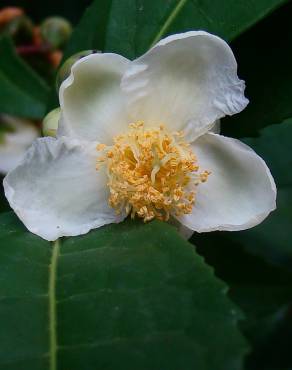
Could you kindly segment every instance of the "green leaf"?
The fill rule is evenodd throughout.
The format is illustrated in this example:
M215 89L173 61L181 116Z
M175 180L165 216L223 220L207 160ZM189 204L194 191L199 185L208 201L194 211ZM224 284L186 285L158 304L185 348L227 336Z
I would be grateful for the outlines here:
M128 0L121 1L117 0L95 0L85 12L80 22L74 31L65 51L63 61L82 50L97 50L118 53L128 58L133 59L147 51L151 46L161 38L170 34L192 30L202 29L218 35L230 41L288 0L251 0L248 5L243 1L235 2L231 0L222 1L218 0ZM58 106L58 99L54 89L50 97L49 111Z
M252 0L247 3L243 1L226 0L223 2L219 0L168 0L164 1L150 0L126 0L122 1L116 0L95 0L85 13L76 29L66 52L66 57L84 49L97 49L105 51L117 52L129 58L133 58L145 52L152 45L165 35L185 31L192 29L203 29L216 34L230 41L284 2L286 0Z
M225 135L235 137L240 137L257 136L260 130L268 125L281 123L285 119L292 116L292 71L291 67L292 61L292 55L289 51L292 44L292 36L290 23L292 7L291 2L278 10L237 39L232 44L238 64L240 77L246 81L246 96L249 98L250 102L246 109L238 115L224 118L222 127Z
M247 359L248 369L257 369L274 370L292 367L291 347L292 333L292 318L290 313L292 308L292 273L269 263L257 256L249 254L239 240L235 242L231 241L227 233L215 232L216 233L194 234L192 240L197 246L198 252L203 255L207 263L214 267L216 275L225 281L230 287L229 294L232 299L243 311L246 319L240 323L242 329L252 345L253 350Z
M277 200L277 208L263 223L252 229L236 233L232 233L229 237L243 244L251 253L258 254L266 258L270 262L284 265L292 269L292 210L291 206L292 192L292 175L290 170L292 167L292 153L291 148L292 126L292 119L288 119L280 124L267 127L263 130L258 138L251 138L243 140L250 146L266 161L275 179L278 191Z
M36 74L30 67L17 56L10 40L3 37L0 40L0 88L1 92L0 97L0 112L23 117L39 119L43 118L46 110L46 107L49 90L48 86Z
M0 240L1 244L0 261L0 314L1 318L0 347L0 370L28 369L33 370L96 370L101 369L152 370L234 370L241 369L243 356L246 352L246 343L237 328L237 321L241 317L236 307L226 296L227 286L213 276L213 272L196 253L194 247L180 237L172 226L156 221L146 224L131 221L98 229L84 236L66 239L56 243L51 247L49 243L27 232L12 213L0 215Z
M94 1L92 5L86 9L78 25L74 30L71 38L65 51L63 60L65 60L72 55L81 51L86 50L95 49L99 47L103 41L105 31L111 7L112 0L97 0L99 1Z

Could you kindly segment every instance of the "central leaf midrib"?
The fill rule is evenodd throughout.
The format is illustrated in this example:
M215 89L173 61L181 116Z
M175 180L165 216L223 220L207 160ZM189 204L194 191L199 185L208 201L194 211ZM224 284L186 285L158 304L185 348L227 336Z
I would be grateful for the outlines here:
M49 303L49 347L50 345L49 354L49 370L57 370L57 324L56 305L57 301L56 300L56 285L57 269L57 265L60 247L59 239L52 244L52 251L51 262L49 268L49 285L48 289Z
M184 6L187 2L189 0L180 0L175 6L161 27L159 32L156 35L151 43L150 47L154 46L165 34L170 26Z

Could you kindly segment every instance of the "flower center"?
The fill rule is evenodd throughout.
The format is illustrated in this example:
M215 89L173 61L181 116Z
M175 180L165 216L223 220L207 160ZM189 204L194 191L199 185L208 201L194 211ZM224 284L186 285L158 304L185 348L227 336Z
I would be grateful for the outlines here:
M115 209L118 214L124 211L133 218L137 215L147 221L155 218L167 221L172 213L177 216L190 213L195 203L196 187L201 183L206 181L210 173L206 171L199 173L199 168L196 157L188 144L184 140L183 132L168 133L163 125L156 129L145 129L142 121L130 125L128 133L116 136L112 147L100 143L97 147L97 151L101 151L105 154L98 158L97 171L101 165L107 165L108 185L110 190L109 205Z

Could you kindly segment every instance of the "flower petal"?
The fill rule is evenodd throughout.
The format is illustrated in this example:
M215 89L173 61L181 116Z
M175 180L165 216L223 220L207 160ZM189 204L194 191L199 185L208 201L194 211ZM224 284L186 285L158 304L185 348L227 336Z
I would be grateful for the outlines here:
M212 171L206 182L198 186L197 198L193 210L192 214L179 218L180 222L189 228L199 232L204 232L218 230L226 230L231 231L248 229L258 224L265 219L270 212L276 208L276 187L274 181L270 172L264 161L249 147L238 140L229 138L211 133L202 136L196 141L192 145L193 150L197 157L201 170Z
M72 67L70 76L61 84L59 96L62 114L62 118L59 123L58 136L69 136L92 141L96 140L103 143L110 144L113 137L128 127L128 120L126 115L125 102L125 98L121 91L120 86L121 78L126 69L129 62L128 60L116 54L101 54L97 53L85 57L76 62Z
M172 130L184 130L190 141L204 133L210 128L216 120L226 115L231 115L244 109L248 102L244 95L245 83L237 78L237 65L233 54L228 44L218 37L202 31L193 31L171 36L162 40L145 54L130 64L122 80L122 88L128 96L129 113L132 121L143 120L149 125L157 123L164 123Z
M70 236L83 234L94 228L113 222L119 222L122 218L116 216L114 212L108 205L108 189L106 184L107 178L104 169L96 170L96 163L97 153L95 148L96 144L65 138L56 139L52 138L43 138L37 140L28 151L20 165L6 176L4 183L5 194L11 206L22 221L29 230L47 240L51 241L63 236Z

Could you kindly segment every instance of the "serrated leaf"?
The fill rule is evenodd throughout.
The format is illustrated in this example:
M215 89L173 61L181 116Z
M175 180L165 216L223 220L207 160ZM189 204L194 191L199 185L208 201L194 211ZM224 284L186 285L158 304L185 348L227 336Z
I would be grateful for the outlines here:
M261 369L270 370L283 369L292 366L291 348L292 330L292 318L290 313L292 308L292 272L271 264L256 256L248 253L238 239L236 243L231 241L227 233L215 232L214 233L194 234L192 240L197 246L198 252L203 255L207 263L214 267L216 275L225 281L230 287L229 294L233 301L244 311L245 319L239 324L248 339L253 350L246 360L247 369L257 370Z
M0 343L0 369L61 370L123 370L189 370L239 370L247 347L237 328L237 322L240 317L238 310L226 296L226 285L214 277L213 272L196 253L194 248L180 237L172 226L155 221L148 224L130 222L104 227L81 237L65 239L53 246L26 231L12 213L0 215L0 281L0 314L1 320Z
M219 0L168 0L164 1L150 0L126 0L122 1L116 0L95 0L85 13L76 29L66 52L67 57L79 51L86 49L98 49L104 51L117 52L129 58L133 58L145 52L152 45L165 35L193 29L203 29L216 34L230 41L278 6L285 2L285 0L253 0L248 3L241 1L226 0L223 2Z
M0 40L0 88L1 92L0 97L0 112L18 116L37 119L42 119L45 113L47 101L49 92L49 88L41 78L36 75L36 73L17 56L9 39L2 37Z

